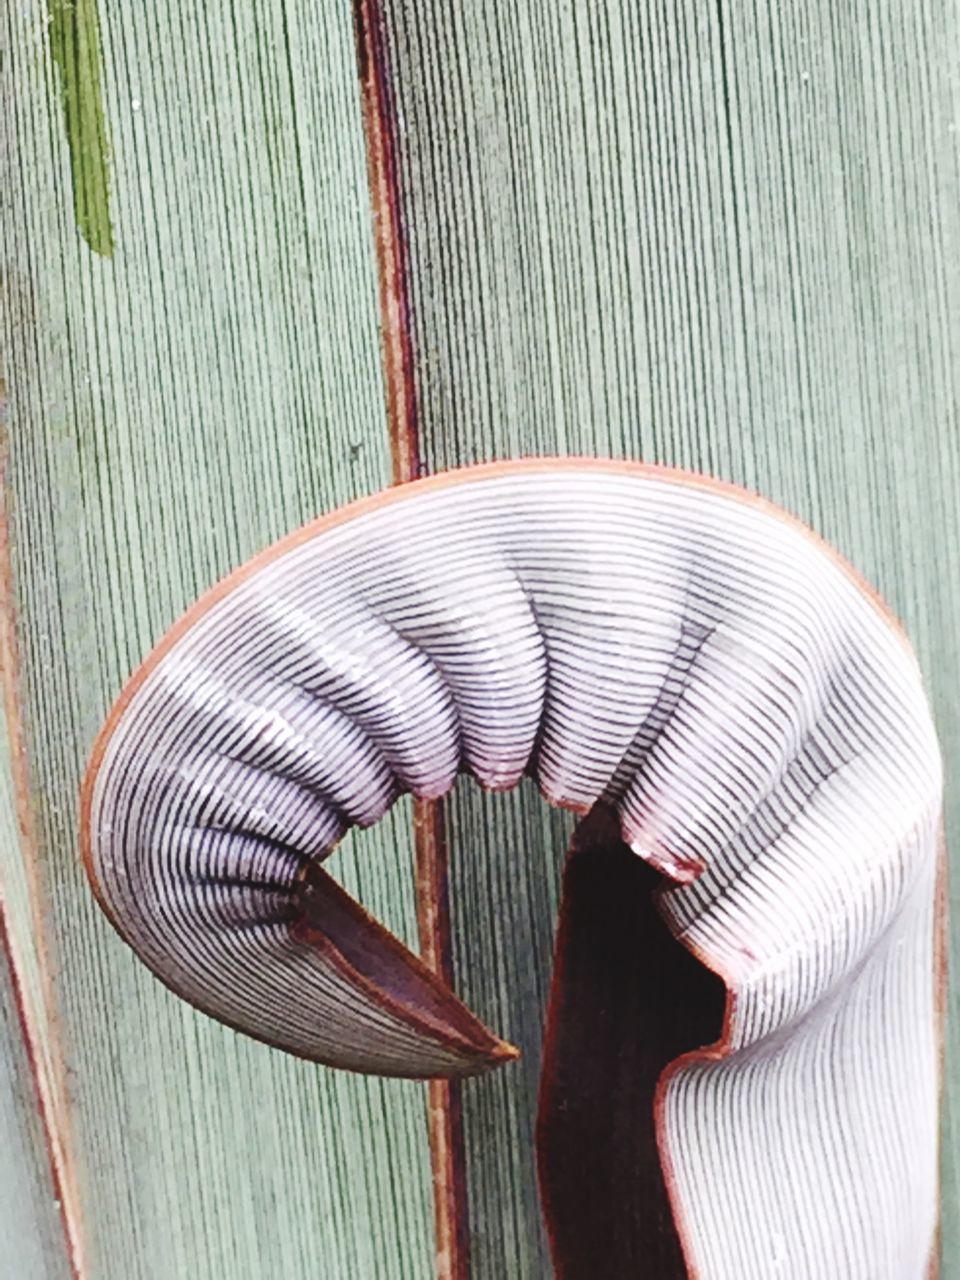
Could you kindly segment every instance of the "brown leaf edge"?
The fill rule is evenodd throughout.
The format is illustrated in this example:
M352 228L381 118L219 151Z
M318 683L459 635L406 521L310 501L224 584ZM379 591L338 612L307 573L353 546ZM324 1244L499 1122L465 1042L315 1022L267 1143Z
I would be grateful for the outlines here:
M41 1118L53 1188L64 1236L67 1265L74 1280L87 1276L86 1243L69 1111L69 1093L47 915L39 839L34 820L34 806L22 696L23 676L20 657L12 548L12 490L9 479L8 450L4 413L0 443L0 694L9 744L17 829L27 876L31 929L40 964L40 1010L28 998L22 963L9 926L3 883L0 877L0 948L5 954L12 984L12 993ZM50 1039L48 1059L41 1049L40 1019L47 1025ZM5 402L5 389L0 382L0 402Z

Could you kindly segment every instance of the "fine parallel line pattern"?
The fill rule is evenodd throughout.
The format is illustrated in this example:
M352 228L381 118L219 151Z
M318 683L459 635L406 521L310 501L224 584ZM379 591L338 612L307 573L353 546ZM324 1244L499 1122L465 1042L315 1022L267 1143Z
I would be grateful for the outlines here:
M858 565L906 622L926 674L947 762L947 833L960 823L960 700L956 682L960 545L960 70L954 0L878 4L866 15L820 0L800 6L601 1L593 5L405 4L382 4L394 99L422 449L428 468L539 453L623 457L691 467L755 488L801 516ZM501 846L518 829L535 839L544 819L529 789L483 806L462 786L449 802L448 822L469 844L452 855L456 979L485 1021L510 1008L512 1028L541 1025L549 964L531 964L521 994L502 990L501 956L514 936L540 935L503 862ZM475 1248L473 1280L540 1280L551 1271L538 1219L527 1088L499 1076L477 1081L464 1106ZM960 1085L960 1002L951 994L943 1132L942 1244L945 1276L960 1257L957 1103ZM535 842L529 855L555 875L552 847Z
M79 793L85 763L102 718L129 672L192 599L232 565L318 511L380 488L390 477L369 195L350 4L312 13L279 1L248 8L198 6L182 0L155 8L99 5L100 83L110 143L108 178L113 256L94 254L75 223L73 163L49 40L49 3L1 5L0 370L9 400L9 497L25 740L38 839L37 870L50 926L52 984L61 1016L61 1050L89 1275L137 1280L308 1280L423 1280L434 1253L424 1091L421 1085L346 1077L282 1056L194 1014L143 971L92 905L77 846ZM367 839L400 857L343 856L342 881L408 941L416 939L409 811L402 809ZM31 938L18 879L8 881L19 937Z
M617 809L625 842L671 881L661 907L674 932L729 988L722 1043L668 1066L657 1097L662 1156L691 1268L709 1280L815 1280L841 1261L848 1280L920 1280L930 1259L937 1211L938 976L935 971L935 902L942 781L939 750L916 662L897 626L831 552L793 522L738 492L652 469L575 461L508 464L420 482L293 536L202 604L135 676L99 741L89 779L89 851L98 894L120 931L162 979L200 1008L271 1043L330 1064L386 1074L456 1075L477 1069L461 1048L405 1022L395 1009L357 1000L341 968L290 930L301 872L330 853L352 819L342 799L382 756L376 733L424 744L419 774L397 766L362 820L375 822L402 792L436 799L464 772L492 791L516 785L526 773L554 805L582 812L604 798ZM692 627L703 633L670 709L649 729ZM325 788L305 786L326 740L346 715L359 732L330 746ZM316 702L310 733L298 732L288 709L291 679ZM632 774L622 762L646 726L648 743ZM410 675L393 678L398 653Z

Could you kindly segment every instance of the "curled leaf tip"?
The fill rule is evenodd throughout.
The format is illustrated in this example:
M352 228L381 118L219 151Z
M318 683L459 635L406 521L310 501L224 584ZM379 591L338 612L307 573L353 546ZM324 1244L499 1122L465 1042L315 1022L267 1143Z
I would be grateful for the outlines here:
M305 946L317 948L351 986L351 1016L368 1016L373 1036L378 1012L400 1019L423 1046L424 1061L411 1049L408 1066L411 1075L439 1074L429 1069L431 1053L436 1045L458 1058L442 1074L451 1076L472 1075L516 1058L518 1051L489 1031L420 958L415 955L349 896L319 864L307 863L298 879L291 935Z

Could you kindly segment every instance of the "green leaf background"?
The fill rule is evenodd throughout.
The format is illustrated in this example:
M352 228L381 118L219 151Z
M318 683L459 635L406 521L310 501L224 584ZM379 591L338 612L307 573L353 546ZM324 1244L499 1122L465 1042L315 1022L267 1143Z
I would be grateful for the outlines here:
M22 995L72 1176L87 1277L206 1280L423 1280L433 1272L433 1223L423 1086L348 1077L285 1058L198 1016L152 980L96 912L77 858L77 795L91 741L128 672L198 593L256 550L313 515L385 485L390 475L372 217L350 5L187 3L6 0L0 12L0 368L8 399L6 488L19 668L6 673L20 705L0 746L0 880ZM955 5L932 0L871 6L629 2L454 5L383 0L381 18L393 103L421 453L431 469L496 457L553 452L643 458L701 470L754 487L810 522L874 581L909 627L925 670L948 762L948 832L958 830L960 567L960 26ZM569 824L529 792L487 798L465 783L449 803L456 986L479 1015L525 1050L523 1062L464 1089L474 1277L480 1280L547 1275L530 1150L539 1043L560 867ZM35 1280L68 1275L67 1255L9 976L0 971L0 1273ZM336 874L410 943L415 937L410 809L338 851ZM957 1003L951 996L943 1148L943 1256L959 1259Z

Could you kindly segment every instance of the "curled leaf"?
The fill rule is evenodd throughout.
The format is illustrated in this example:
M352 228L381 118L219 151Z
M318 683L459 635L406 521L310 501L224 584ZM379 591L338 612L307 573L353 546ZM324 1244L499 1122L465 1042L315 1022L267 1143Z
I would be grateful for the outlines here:
M935 1219L937 1032L934 949L941 760L915 661L900 631L860 581L810 533L759 500L715 484L631 464L539 461L470 470L407 486L325 517L274 547L213 591L169 635L127 687L96 747L84 794L84 836L88 866L101 901L123 935L163 980L202 1009L271 1043L334 1065L392 1074L456 1075L482 1069L511 1053L359 911L348 907L315 872L349 826L374 824L402 792L439 798L462 771L499 790L532 773L548 800L584 813L600 801L616 813L624 843L670 881L658 904L671 933L727 987L721 1039L673 1061L658 1079L656 1109L660 1153L688 1263L705 1276L919 1276L929 1251ZM325 885L315 922L304 924L306 886Z

